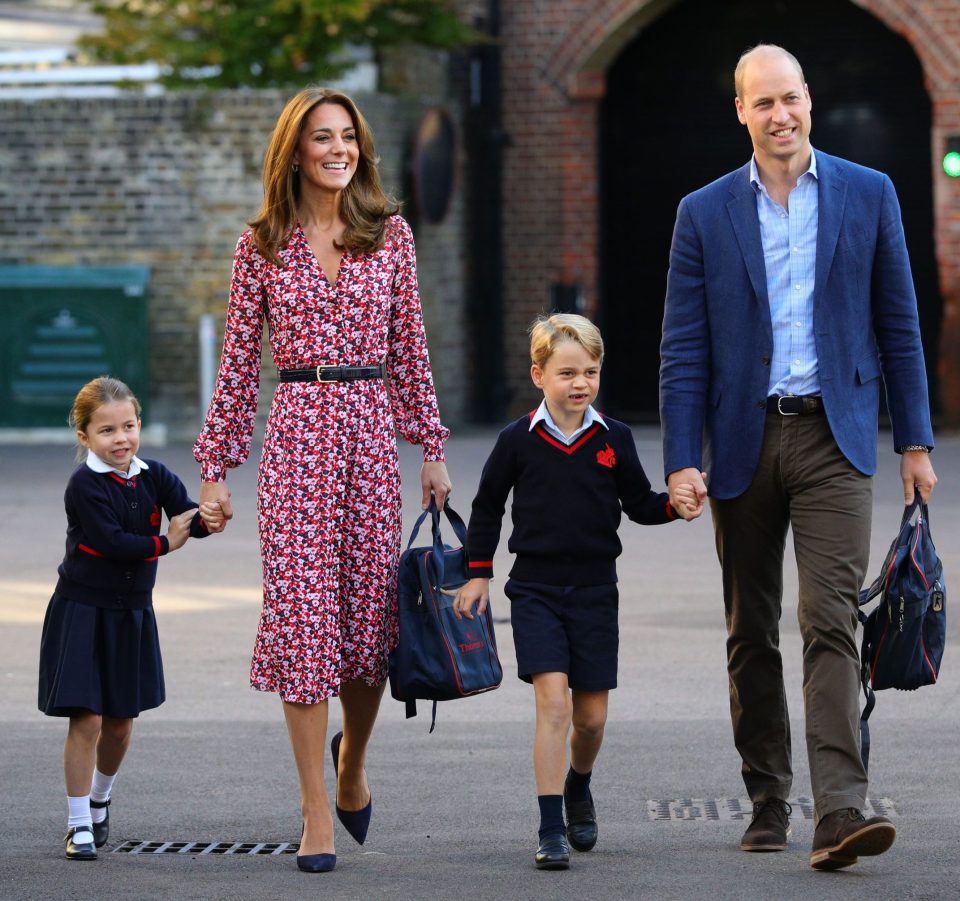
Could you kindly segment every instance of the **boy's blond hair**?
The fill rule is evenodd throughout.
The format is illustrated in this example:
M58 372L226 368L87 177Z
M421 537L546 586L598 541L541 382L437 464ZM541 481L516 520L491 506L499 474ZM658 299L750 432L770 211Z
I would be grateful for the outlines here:
M558 345L566 341L573 341L581 345L591 357L602 363L604 352L603 341L599 330L589 319L577 314L556 313L549 316L540 316L532 324L530 330L530 351L532 363L542 369L555 351Z

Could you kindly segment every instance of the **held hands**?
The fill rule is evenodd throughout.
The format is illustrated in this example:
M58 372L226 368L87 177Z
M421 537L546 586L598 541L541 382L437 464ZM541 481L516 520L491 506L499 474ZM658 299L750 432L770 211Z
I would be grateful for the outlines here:
M688 468L670 473L667 480L668 491L671 505L684 520L689 521L697 518L702 514L707 494L706 483L707 473L694 468Z
M454 613L459 620L465 617L472 620L474 616L471 610L474 604L479 601L476 612L478 616L483 614L487 608L489 597L489 578L472 578L458 592L453 607Z
M929 453L924 451L908 451L901 454L900 473L903 484L905 506L914 503L915 490L919 492L923 502L927 504L937 482L937 478L929 459Z
M189 537L192 519L197 512L197 508L193 508L170 518L166 535L169 545L169 553L183 546Z
M447 498L453 489L444 461L425 461L422 466L421 471L422 500L421 509L426 510L430 504L431 492L435 497L438 510L442 510Z
M200 496L200 514L207 528L210 533L222 532L226 527L227 522L233 517L232 505L230 501L231 493L228 489L225 481L213 482L203 481L201 485Z

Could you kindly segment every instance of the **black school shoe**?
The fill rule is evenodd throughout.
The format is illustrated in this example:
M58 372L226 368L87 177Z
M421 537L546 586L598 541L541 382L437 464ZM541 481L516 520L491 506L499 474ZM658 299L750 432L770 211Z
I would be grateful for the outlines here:
M93 823L92 829L95 847L99 848L106 844L109 836L109 807L111 802L108 798L108 800L101 802L91 800L90 805L91 809L106 809L106 815L103 821L99 823Z
M546 836L540 840L538 850L535 856L535 864L537 869L550 870L564 870L569 868L570 851L565 834L555 833Z
M589 851L594 847L598 839L598 828L595 808L589 788L586 799L579 801L570 801L565 790L564 797L564 804L566 816L566 833L570 846L581 852Z
M94 842L93 829L89 826L82 825L71 827L65 837L65 851L67 859L74 860L97 860L97 852Z

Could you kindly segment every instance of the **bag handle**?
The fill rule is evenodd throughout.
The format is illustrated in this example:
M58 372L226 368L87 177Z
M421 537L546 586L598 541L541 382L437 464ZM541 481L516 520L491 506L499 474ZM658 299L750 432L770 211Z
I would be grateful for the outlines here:
M411 548L421 526L427 516L431 515L431 527L433 539L434 563L437 574L437 586L442 585L444 578L444 547L440 529L440 513L436 506L435 498L431 496L430 504L427 509L423 511L417 519L408 542L407 549ZM462 547L466 545L466 527L461 517L450 506L448 501L444 506L443 511Z

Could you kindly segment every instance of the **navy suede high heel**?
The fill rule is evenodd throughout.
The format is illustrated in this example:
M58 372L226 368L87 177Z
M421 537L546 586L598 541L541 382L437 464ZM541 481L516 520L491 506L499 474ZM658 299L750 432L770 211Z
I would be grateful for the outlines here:
M308 855L296 855L297 867L302 871L311 873L326 872L332 871L335 867L336 863L336 854L323 853ZM304 831L304 826L302 826L301 835L301 841Z
M337 817L352 837L360 844L364 843L367 833L372 813L372 796L365 807L356 811L348 811L343 809L335 802L335 806ZM338 776L340 744L343 736L343 732L338 732L331 741L331 752L335 775Z

